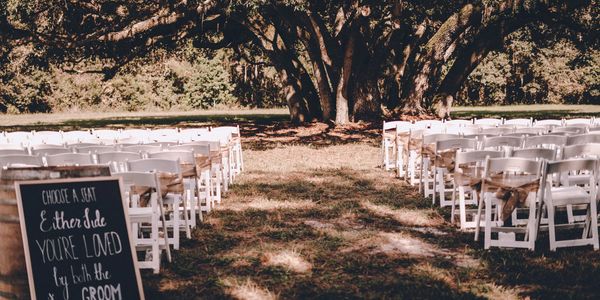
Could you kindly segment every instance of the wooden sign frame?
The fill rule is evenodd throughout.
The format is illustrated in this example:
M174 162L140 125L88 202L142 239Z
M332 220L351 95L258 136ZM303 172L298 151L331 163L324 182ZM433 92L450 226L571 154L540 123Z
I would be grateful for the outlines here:
M21 193L21 186L32 185L71 183L79 183L101 181L115 181L118 183L121 206L123 210L125 219L127 238L129 242L138 291L141 300L145 300L144 292L141 280L141 276L139 270L136 251L130 229L130 220L127 206L125 204L125 195L123 187L124 185L122 179L118 177L102 176L100 177L77 178L42 180L20 181L15 182L15 189L22 237L27 270L28 280L30 291L30 297L34 300L39 299L36 293L31 260L31 253L29 247L29 241L25 221L23 205L23 199Z

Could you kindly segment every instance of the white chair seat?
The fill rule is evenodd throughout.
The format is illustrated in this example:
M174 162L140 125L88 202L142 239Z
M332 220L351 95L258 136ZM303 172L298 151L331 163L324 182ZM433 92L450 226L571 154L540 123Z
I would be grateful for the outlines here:
M151 218L154 213L154 211L152 207L138 207L134 208L129 208L129 213L130 219L137 221L138 220L144 220L150 218Z
M590 179L590 175L588 174L580 174L576 175L569 175L568 178L569 184L574 185L585 184L589 184Z
M551 193L552 191L552 200L554 205L556 206L572 204L589 203L589 199L590 197L588 193L582 187L576 186L569 186L567 187L562 187L552 188Z

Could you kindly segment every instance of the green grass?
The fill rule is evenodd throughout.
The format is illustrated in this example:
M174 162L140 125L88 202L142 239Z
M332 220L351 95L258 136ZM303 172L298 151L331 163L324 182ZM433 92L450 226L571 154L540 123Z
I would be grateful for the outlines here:
M42 114L4 115L0 118L0 130L66 130L100 128L128 128L135 127L150 128L172 126L186 127L231 124L245 124L257 126L264 126L276 124L283 124L290 127L288 109L234 109L232 110L213 110L178 112L123 112L119 113L103 112L81 112ZM462 107L454 107L451 115L455 118L490 117L527 118L531 117L539 119L568 117L566 118L600 116L600 105L515 105L513 106Z
M0 130L67 130L101 128L141 128L149 128L173 126L186 127L240 123L269 124L276 122L284 122L289 120L289 115L287 109L256 109L254 110L215 110L180 112L133 112L111 113L68 113L46 114L3 115L0 119Z

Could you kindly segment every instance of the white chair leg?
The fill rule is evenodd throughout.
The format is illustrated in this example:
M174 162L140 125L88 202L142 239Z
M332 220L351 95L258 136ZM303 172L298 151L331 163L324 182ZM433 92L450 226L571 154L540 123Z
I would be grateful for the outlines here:
M548 213L548 220L549 238L550 250L552 251L556 251L557 247L556 246L556 242L555 221L555 215L554 208L552 204L553 203L548 203L547 207Z
M479 240L480 227L481 223L480 224L481 218L481 212L483 204L483 200L484 196L481 196L478 200L478 209L476 218L475 223L475 231L474 240L477 241Z
M489 249L491 245L491 235L492 213L492 209L491 198L488 196L483 196L484 199L485 197L485 221L484 242L484 249Z
M459 204L460 222L460 226L461 230L465 230L467 228L466 226L467 222L466 215L466 206L465 191L463 186L459 186L458 191L459 189Z

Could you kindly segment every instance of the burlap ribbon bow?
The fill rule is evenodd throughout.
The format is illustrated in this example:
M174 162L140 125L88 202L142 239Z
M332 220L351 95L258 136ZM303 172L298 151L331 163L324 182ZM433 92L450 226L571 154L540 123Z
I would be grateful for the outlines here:
M450 172L454 171L455 165L455 160L457 149L452 149L454 150L449 150L442 152L437 153L434 158L434 163L436 167L441 168L445 168Z
M517 207L521 207L525 204L529 194L531 192L537 191L539 188L539 181L535 180L537 181L530 182L517 187L511 187L499 184L492 181L486 181L486 185L490 188L498 187L495 196L504 202L501 214L501 218L504 222L510 217L512 213Z
M530 192L536 192L539 188L539 180L537 180L526 182L517 186L510 186L502 183L500 178L494 178L485 180L486 191L496 189L495 193L495 197L503 201L503 206L501 214L501 219L504 221L508 220L516 207L521 207L525 204ZM483 181L479 176L481 174L472 174L474 169L466 168L467 173L455 173L454 178L456 185L469 186L479 194L481 194Z

